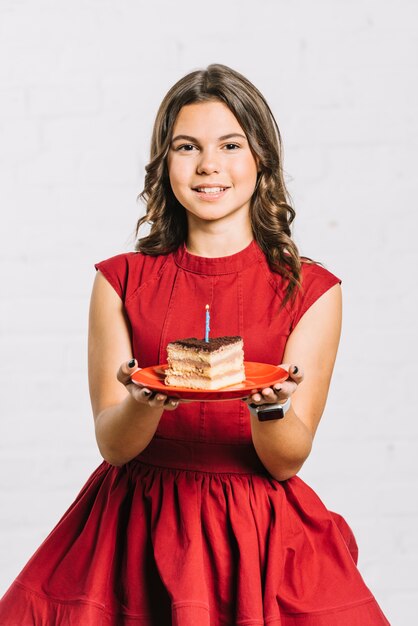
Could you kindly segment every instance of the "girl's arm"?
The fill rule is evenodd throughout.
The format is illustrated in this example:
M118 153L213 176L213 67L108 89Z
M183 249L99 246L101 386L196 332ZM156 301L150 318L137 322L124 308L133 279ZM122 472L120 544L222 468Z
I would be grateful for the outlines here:
M130 382L130 376L137 368L135 363L134 367L129 367L128 363L132 358L132 350L129 324L125 314L122 301L101 273L97 272L91 298L89 321L89 337L88 362L90 395L95 423L96 437L99 449L104 459L114 465L122 465L136 456L147 446L154 434L164 409L175 409L178 403L161 394L154 395L148 390Z
M324 409L336 356L341 330L341 315L342 309L340 285L335 285L319 298L305 313L289 337L285 348L284 362L289 364L290 379L277 387L282 387L276 393L271 389L264 389L261 394L254 394L250 401L258 404L282 402L291 395L291 406L283 419L261 422L251 414L251 423L253 443L260 459L271 475L278 480L284 480L296 474L310 453L314 436ZM294 374L295 364L303 364L303 374L300 368Z

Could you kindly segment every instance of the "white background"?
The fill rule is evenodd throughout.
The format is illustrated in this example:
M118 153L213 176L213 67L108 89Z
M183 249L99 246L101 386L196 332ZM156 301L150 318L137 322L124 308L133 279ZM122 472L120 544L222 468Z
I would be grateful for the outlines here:
M345 302L343 337L329 401L311 456L301 474L330 508L345 515L360 543L360 571L394 626L415 624L418 592L417 516L418 425L416 404L417 300L417 116L418 6L415 1L335 0L214 0L210 3L125 0L0 0L0 82L1 260L0 592L4 591L71 502L100 459L95 444L86 378L86 325L94 262L133 248L133 229L142 208L135 200L141 189L154 113L165 92L181 75L215 61L226 64L245 74L265 94L277 118L284 139L286 176L297 212L294 235L301 252L319 261L343 279Z

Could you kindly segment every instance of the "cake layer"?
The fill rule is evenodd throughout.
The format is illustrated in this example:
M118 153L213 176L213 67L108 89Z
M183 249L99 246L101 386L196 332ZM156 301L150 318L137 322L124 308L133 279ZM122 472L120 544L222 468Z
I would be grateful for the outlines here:
M209 352L201 353L190 350L177 348L172 348L168 349L168 362L170 366L175 363L182 367L189 367L187 366L202 368L216 367L229 362L243 360L243 351L241 345L234 345L229 348L210 353Z
M187 376L183 376L167 375L165 383L170 386L185 387L195 389L204 389L215 390L230 386L245 381L245 373L235 372L235 373L214 379L208 378L194 377L191 373Z
M195 338L189 338L177 340L168 344L167 349L171 348L173 346L180 346L184 348L205 352L214 352L218 350L237 343L242 343L242 338L239 336L222 336L224 337L210 338L209 343L204 340Z
M191 372L194 376L200 376L204 378L217 378L227 374L232 371L240 371L243 367L242 353L241 356L235 356L233 359L223 360L215 365L206 364L201 362L190 359L177 361L168 361L169 368L166 371L166 375L186 375Z

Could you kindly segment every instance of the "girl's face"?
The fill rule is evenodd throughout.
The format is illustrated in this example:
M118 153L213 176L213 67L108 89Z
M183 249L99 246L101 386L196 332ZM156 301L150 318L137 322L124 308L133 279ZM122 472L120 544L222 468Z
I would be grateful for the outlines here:
M233 221L244 218L249 222L249 209L257 178L257 163L250 149L245 133L229 108L219 100L187 105L181 109L173 128L173 136L167 160L169 177L173 193L187 212L189 224L204 221Z

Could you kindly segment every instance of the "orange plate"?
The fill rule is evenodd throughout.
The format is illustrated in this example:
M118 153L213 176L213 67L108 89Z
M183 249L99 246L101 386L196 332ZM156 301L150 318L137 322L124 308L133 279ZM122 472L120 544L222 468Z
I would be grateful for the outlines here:
M230 400L244 398L264 388L270 387L275 384L282 382L288 378L288 372L284 369L275 365L253 362L245 362L246 381L216 390L200 390L183 387L168 386L164 383L166 364L144 368L136 371L131 377L132 381L140 386L144 386L151 390L160 392L170 397L178 398L186 400L211 401Z

